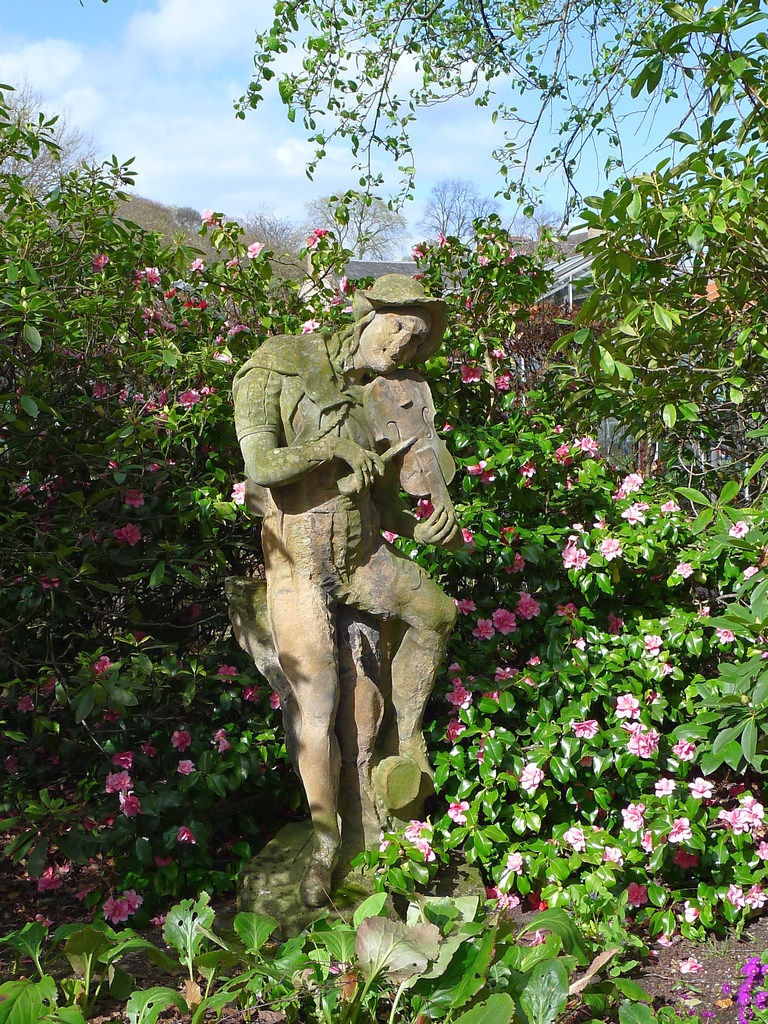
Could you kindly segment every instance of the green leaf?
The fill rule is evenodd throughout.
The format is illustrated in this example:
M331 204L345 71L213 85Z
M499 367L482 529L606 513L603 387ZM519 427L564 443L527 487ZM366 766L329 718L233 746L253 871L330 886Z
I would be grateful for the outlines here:
M675 405L671 404L666 404L663 409L662 414L662 418L665 425L670 429L674 428L677 418L677 410Z
M0 1024L38 1024L49 1015L43 1010L44 1004L54 1005L56 1000L56 985L52 978L47 976L37 983L26 979L10 981L0 985Z
M711 504L710 500L700 491L694 488L684 487L679 487L674 490L679 494L693 503L706 506L710 506Z
M740 489L740 483L735 480L730 480L726 482L721 490L718 500L718 504L727 504L732 501L734 497L736 497Z
M454 1020L454 1024L507 1024L515 1018L515 1004L511 996L505 993L496 993L483 1002L463 1013Z
M636 982L628 978L616 978L613 982L616 989L629 999L650 1004L653 1000L653 996L647 992Z
M368 917L359 925L355 942L355 953L363 976L369 981L384 973L397 984L425 971L428 961L437 959L441 937L438 927L425 923L409 928L400 922L380 917Z
M654 302L653 305L653 314L655 322L666 331L671 331L673 327L673 320L668 311L658 303Z
M183 1013L188 1013L189 1009L185 1001L180 994L167 987L154 987L146 990L135 992L127 1002L125 1010L129 1024L155 1024L161 1012L172 1006L176 1007Z
M530 1024L553 1024L566 1005L568 994L568 981L565 967L559 959L538 964L531 975L531 979L520 996L520 1005L526 1014Z
M747 763L752 763L756 753L757 735L757 727L754 719L750 719L745 726L741 738L741 744L744 757Z
M166 566L164 561L159 561L154 567L150 576L149 583L150 588L158 587L163 581Z
M764 452L753 464L747 472L743 481L746 483L750 482L765 464L768 459L768 452Z
M234 928L248 952L257 953L262 947L272 933L279 924L277 920L269 915L249 912L241 912L235 917Z
M34 325L27 323L24 327L23 333L26 341L32 351L36 353L39 352L42 346L42 338L38 330Z
M649 1006L642 1003L635 1003L623 1002L620 1007L619 1012L619 1018L620 1024L654 1024L655 1016L653 1012Z
M27 872L31 878L35 879L40 876L44 868L48 853L48 842L46 838L41 838L35 846L27 861Z
M76 723L80 723L86 720L94 706L96 693L96 687L93 684L81 692L76 699L74 707L74 717Z
M371 916L379 916L384 908L386 903L387 897L386 891L379 893L374 893L365 899L356 909L353 916L353 925L356 929L362 921Z
M163 930L165 941L174 947L179 953L181 961L189 968L194 958L198 954L204 937L202 929L209 930L214 918L214 911L209 905L209 895L204 891L197 900L183 900L168 913Z
M35 400L30 396L26 394L23 394L20 399L20 403L25 412L32 418L36 418L39 413L39 408Z
M566 912L559 908L551 908L537 914L518 934L518 941L524 935L531 932L548 930L558 935L562 941L563 947L567 952L575 955L579 964L586 965L590 960L580 932ZM567 862L561 861L567 870Z
M711 222L714 230L718 233L722 234L726 233L727 229L726 223L723 217L718 214L713 217Z

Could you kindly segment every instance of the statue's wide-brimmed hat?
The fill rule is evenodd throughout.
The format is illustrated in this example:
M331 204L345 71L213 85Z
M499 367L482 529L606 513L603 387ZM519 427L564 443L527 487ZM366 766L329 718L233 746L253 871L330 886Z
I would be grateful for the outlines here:
M403 307L422 308L430 313L430 330L411 361L417 363L422 363L436 353L440 346L447 324L447 311L445 302L439 298L428 296L420 282L412 277L400 274L387 274L377 279L371 287L365 290L358 290L354 293L352 304L355 320L359 321L374 311L396 310Z

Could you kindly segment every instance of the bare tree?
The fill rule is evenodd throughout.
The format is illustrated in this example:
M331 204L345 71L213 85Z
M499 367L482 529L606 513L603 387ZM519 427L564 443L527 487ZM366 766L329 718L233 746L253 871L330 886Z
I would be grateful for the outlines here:
M341 196L323 196L304 205L311 220L310 228L319 227L333 230L341 243L353 251L357 259L385 260L398 254L408 224L402 214L392 209L381 199L350 191Z
M473 221L479 218L486 217L499 209L499 204L495 199L481 195L473 182L462 179L446 179L437 183L432 189L425 208L424 216L419 226L434 237L440 235L457 237L464 242L473 237Z
M260 242L273 252L276 257L296 256L303 245L305 234L299 226L287 218L280 218L271 211L262 207L245 215L241 222L245 230L248 242Z
M34 194L43 195L55 188L63 175L82 163L94 163L96 156L93 141L70 123L66 115L49 116L41 112L43 103L42 96L27 82L23 82L19 87L5 93L9 121L18 126L51 124L54 148L41 147L36 156L27 162L10 156L0 160L0 173L19 175Z

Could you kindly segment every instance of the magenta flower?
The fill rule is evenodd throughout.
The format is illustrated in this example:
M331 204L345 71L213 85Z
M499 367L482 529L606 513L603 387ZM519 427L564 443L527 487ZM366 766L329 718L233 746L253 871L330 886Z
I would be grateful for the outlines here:
M695 957L691 957L686 960L679 963L679 970L681 974L698 973L704 970L704 966Z
M180 843L196 845L196 841L194 836L190 829L187 826L181 825L178 831L177 840Z
M132 769L134 755L132 751L125 751L127 752L116 753L112 755L112 764L119 768L126 769Z
M190 734L187 730L176 730L172 733L171 740L172 746L179 751L182 752L190 746L192 741Z
M472 632L478 639L485 640L491 639L496 634L491 619L483 619L479 618L476 627Z
M445 739L449 742L454 743L455 741L467 728L466 724L455 718L450 721L446 731ZM766 859L768 859L768 844L766 844Z
M94 256L91 262L92 271L97 272L103 270L106 265L110 262L109 258L106 254L102 253Z
M483 378L483 371L481 367L476 365L461 364L460 370L462 383L473 383L481 381Z
M178 396L178 402L184 409L188 409L202 400L202 395L197 389L191 389Z
M227 665L221 665L217 671L217 675L221 677L231 678L235 678L239 676L239 670L235 666Z
M620 634L624 624L624 620L617 616L611 611L608 615L608 632L611 634L616 635Z
M673 824L668 836L669 842L682 842L690 840L693 836L688 817L682 817L673 819Z
M533 459L529 459L519 468L519 472L526 480L530 480L536 473L536 467Z
M160 270L156 267L148 267L144 269L143 276L149 284L159 284L161 280Z
M243 689L242 699L246 701L253 702L259 701L260 690L258 686L250 686Z
M127 921L130 913L128 902L124 899L120 899L110 896L104 903L102 910L105 919L114 924L118 924Z
M731 630L724 628L716 628L716 634L719 641L722 645L733 643L736 639L735 635Z
M141 532L138 526L133 523L127 523L124 527L114 530L113 535L118 542L130 546L135 546L141 538Z
M125 491L124 500L124 504L134 507L141 507L145 504L144 493L139 489L129 489Z
M477 610L475 603L472 599L464 599L460 600L454 600L457 610L460 614L467 615Z
M467 528L462 528L462 537L466 546L471 550L475 549L474 535L471 530Z
M17 711L24 713L28 713L34 711L35 707L35 703L33 698L27 694L20 698L17 703Z
M630 906L638 907L646 905L648 902L647 886L634 882L630 882L627 888L627 901Z
M492 623L496 630L503 635L507 635L512 632L516 631L516 619L514 614L503 608L497 608L492 615Z
M178 765L177 772L183 775L187 776L191 774L196 770L194 762L190 760L181 760Z
M217 746L218 753L223 753L230 749L231 749L231 744L228 740L226 730L222 728L220 729L214 734L213 741Z
M749 525L744 521L738 521L728 531L730 536L739 539L744 538L749 532Z
M105 784L105 791L108 793L127 793L132 790L133 784L130 776L127 771L108 773Z
M663 645L663 641L662 637L655 635L647 635L644 639L646 652L654 656L658 656Z
M277 693L272 692L269 699L270 707L274 710L278 710L281 708L281 704L280 699Z
M119 797L121 811L126 817L130 818L142 813L142 807L139 798L132 793L128 793L120 792Z
M529 620L539 615L541 610L539 603L535 600L526 592L520 592L519 599L516 609L516 614L524 619Z

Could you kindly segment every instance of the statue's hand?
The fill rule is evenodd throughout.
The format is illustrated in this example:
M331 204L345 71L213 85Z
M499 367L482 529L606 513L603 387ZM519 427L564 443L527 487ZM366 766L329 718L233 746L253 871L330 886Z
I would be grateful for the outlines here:
M352 474L341 478L338 482L339 488L342 493L350 494L362 491L370 487L376 476L383 475L385 468L384 462L375 452L366 450L352 441L340 439L335 446L333 454L347 463L352 470Z
M414 539L421 543L451 547L456 539L461 537L461 532L452 506L438 506L428 519L418 522L414 529Z

